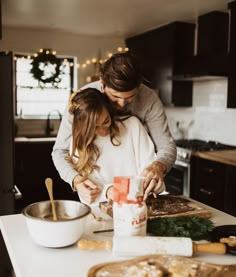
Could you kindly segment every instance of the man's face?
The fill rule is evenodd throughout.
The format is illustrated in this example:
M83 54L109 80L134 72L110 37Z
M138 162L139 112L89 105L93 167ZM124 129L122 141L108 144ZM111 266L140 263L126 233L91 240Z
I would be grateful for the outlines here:
M130 91L124 92L120 92L116 91L113 89L108 87L104 87L104 92L112 103L113 103L113 105L116 109L121 110L125 109L126 106L133 101L137 93L137 88L134 89Z

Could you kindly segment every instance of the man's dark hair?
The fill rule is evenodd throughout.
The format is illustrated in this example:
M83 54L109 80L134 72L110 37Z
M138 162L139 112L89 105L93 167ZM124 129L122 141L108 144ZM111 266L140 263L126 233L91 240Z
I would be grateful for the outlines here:
M103 81L105 86L109 87L119 92L126 92L134 89L139 86L142 81L142 77L139 65L134 55L129 51L128 52L122 53L113 54L111 58L104 63L101 68L101 78Z

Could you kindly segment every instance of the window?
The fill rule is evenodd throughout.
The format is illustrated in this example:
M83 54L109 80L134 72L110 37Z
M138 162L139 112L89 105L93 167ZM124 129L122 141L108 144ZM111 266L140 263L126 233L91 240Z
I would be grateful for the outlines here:
M30 71L32 67L31 63L32 59L29 55L27 59L25 56L15 55L16 81L16 104L15 106L16 116L31 117L43 117L47 116L50 112L54 111L58 111L62 114L68 102L70 94L72 90L74 82L73 76L76 76L74 64L76 64L75 59L77 58L62 58L56 57L62 60L62 64L60 68L60 76L61 81L59 82L57 87L54 87L52 83L47 83L43 84L33 77L32 73Z

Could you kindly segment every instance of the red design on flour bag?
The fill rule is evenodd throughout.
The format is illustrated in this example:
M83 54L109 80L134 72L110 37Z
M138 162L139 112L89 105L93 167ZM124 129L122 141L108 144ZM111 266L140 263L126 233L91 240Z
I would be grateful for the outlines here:
M125 236L146 235L147 217L147 209L146 204L143 200L144 192L143 184L144 178L136 176L132 177L113 177L113 190L114 194L113 207L114 233L115 236Z

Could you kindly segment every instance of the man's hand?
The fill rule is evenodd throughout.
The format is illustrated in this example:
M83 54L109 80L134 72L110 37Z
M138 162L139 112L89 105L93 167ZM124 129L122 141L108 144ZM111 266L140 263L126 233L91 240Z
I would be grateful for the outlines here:
M146 200L148 196L151 192L154 193L154 197L155 196L157 192L162 191L164 188L164 175L166 170L166 166L160 162L156 161L155 161L143 171L141 175L145 177L144 184L144 189L145 193L144 196L144 200Z
M101 189L94 183L91 180L87 179L83 181L81 181L81 176L77 175L74 179L73 182L73 186L78 193L81 200L87 204L89 204L93 203L100 192Z

